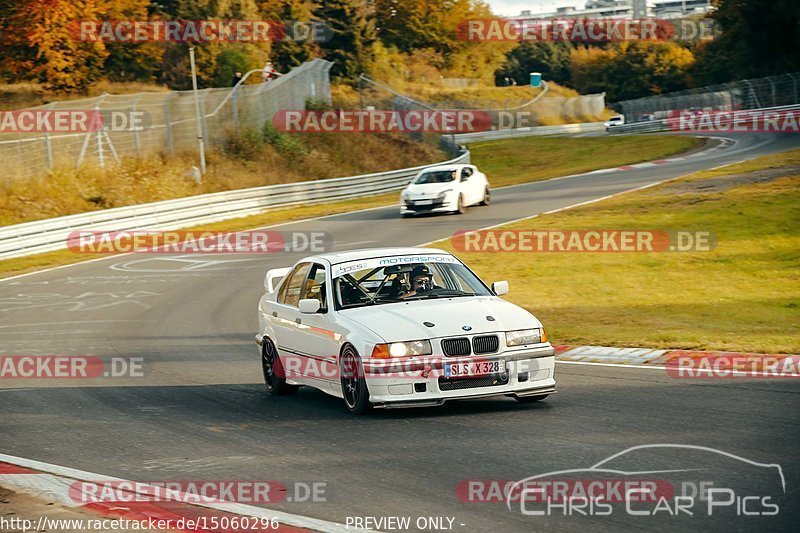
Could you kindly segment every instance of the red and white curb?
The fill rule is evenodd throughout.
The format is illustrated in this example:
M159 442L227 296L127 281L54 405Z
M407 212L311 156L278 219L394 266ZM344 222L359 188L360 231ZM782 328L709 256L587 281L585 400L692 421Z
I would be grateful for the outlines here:
M680 358L689 358L696 359L722 357L751 359L756 360L768 358L779 360L798 357L797 355L785 354L763 354L740 352L640 348L594 346L590 345L582 346L575 346L555 345L557 362L577 364L584 364L614 366L629 366L634 367L664 369L672 360Z
M588 172L585 174L601 174L642 169L658 166L665 164L676 163L690 160L699 156L704 156L717 151L725 149L737 143L737 141L733 139L718 137L709 137L720 142L712 147L703 149L685 156L662 159L610 168L597 170Z
M192 500L192 496L178 491L171 491L171 502L153 502L151 495L158 493L159 488L144 484L9 455L0 454L0 485L16 492L25 493L60 505L110 517L142 521L146 524L148 519L161 520L171 520L174 525L180 518L197 519L202 517L243 516L266 520L275 519L279 524L275 531L283 533L296 533L313 531L336 533L363 531L337 523L250 505L223 501L184 503ZM80 482L124 484L131 487L131 499L139 499L144 501L96 503L82 503L74 497L76 482ZM226 528L226 531L236 531L236 528ZM140 498L134 497L139 492Z

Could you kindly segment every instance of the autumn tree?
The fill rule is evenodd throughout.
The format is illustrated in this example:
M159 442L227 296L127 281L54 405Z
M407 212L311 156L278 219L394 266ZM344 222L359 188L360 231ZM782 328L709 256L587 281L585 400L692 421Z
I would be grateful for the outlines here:
M108 54L105 45L101 42L81 41L75 31L77 20L98 20L105 12L104 2L97 0L0 0L0 11L3 15L0 24L0 46L3 50L0 66L5 78L11 80L32 80L40 82L50 89L73 92L83 91L94 81L102 76L103 63Z

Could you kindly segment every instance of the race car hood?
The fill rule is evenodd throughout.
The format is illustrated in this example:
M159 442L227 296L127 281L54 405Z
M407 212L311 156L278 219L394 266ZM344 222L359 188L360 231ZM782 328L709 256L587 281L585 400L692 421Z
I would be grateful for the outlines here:
M410 184L407 188L408 193L415 196L419 195L424 196L436 196L441 192L447 190L451 190L455 187L455 182L449 182L445 183L415 184Z
M394 342L492 332L516 330L541 327L541 323L531 314L523 309L498 297L488 296L482 297L423 300L363 307L341 311L342 315L359 323L383 338L387 342ZM433 323L433 326L425 326L425 322ZM464 327L472 328L467 331Z

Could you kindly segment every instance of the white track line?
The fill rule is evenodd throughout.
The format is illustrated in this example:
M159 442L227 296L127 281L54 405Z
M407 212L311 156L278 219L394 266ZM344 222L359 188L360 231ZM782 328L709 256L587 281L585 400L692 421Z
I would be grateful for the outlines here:
M669 367L658 365L644 365L620 363L604 363L577 361L569 361L556 359L555 363L562 364L623 368L638 369L648 369L666 371L671 370L676 373L680 373L681 369L677 367L673 369L669 369ZM714 377L718 377L720 372L724 372L725 377L732 376L754 378L788 379L785 377L773 374L743 372L734 370L733 371L720 371L712 369L700 368L688 368L682 371L689 374L710 374ZM696 375L688 376L669 376L678 379L695 378ZM790 376L789 379L797 379Z
M244 504L224 502L203 502L190 504L197 506L235 514L263 518L276 518L282 524L328 533L340 533L356 531L365 532L369 530L360 530L348 527L342 524L264 508ZM0 454L0 461L58 476L80 481L105 482L121 482L126 480L92 473L39 461L4 454ZM189 495L174 491L178 501L191 501ZM154 487L140 484L145 490L145 494L157 494L158 490ZM48 482L48 486L53 484Z

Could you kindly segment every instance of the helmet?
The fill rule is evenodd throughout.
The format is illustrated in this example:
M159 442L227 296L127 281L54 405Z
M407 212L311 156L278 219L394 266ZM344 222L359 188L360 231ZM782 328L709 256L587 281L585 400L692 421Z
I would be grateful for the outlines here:
M413 279L422 276L428 277L432 277L430 269L425 264L421 264L414 267L411 273L411 279Z

